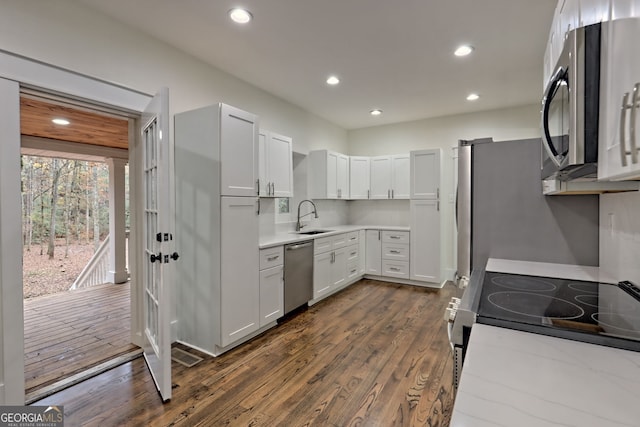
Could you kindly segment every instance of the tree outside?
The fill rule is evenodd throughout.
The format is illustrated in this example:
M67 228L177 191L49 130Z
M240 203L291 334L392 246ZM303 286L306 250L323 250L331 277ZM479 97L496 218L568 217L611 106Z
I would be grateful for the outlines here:
M108 207L109 177L107 164L57 158L26 156L22 158L22 214L24 297L28 298L68 290L109 231L109 216Z

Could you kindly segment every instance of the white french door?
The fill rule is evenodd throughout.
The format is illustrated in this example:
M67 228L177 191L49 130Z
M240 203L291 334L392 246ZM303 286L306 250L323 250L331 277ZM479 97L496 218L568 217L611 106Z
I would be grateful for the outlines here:
M152 100L143 113L142 118L141 140L143 173L143 213L142 222L144 255L141 263L143 267L144 345L144 357L163 401L170 400L171 393L170 291L169 287L173 276L173 261L177 259L177 254L171 251L173 246L172 223L175 208L170 190L171 158L173 154L169 145L169 128L168 89L163 88Z
M0 201L0 283L0 405L22 405L24 401L24 342L23 313L21 215L20 188L20 115L19 86L17 82L0 78Z

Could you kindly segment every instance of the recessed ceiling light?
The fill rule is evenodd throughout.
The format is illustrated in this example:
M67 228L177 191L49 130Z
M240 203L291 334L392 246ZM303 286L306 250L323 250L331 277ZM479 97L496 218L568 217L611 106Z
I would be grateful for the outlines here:
M55 118L51 120L54 124L61 125L65 126L70 124L69 120L61 118Z
M465 98L469 101L474 101L478 99L479 99L479 95L475 93L471 93Z
M378 109L373 109L375 110L371 110L370 113L373 116L378 116L382 114L382 110Z
M327 84L332 85L337 85L340 81L338 77L331 75L333 76L328 77L326 81Z
M235 8L233 9L232 9L228 12L231 19L235 22L241 24L245 24L251 21L252 19L252 14L248 11L244 9L240 8Z
M455 50L454 55L459 56L466 56L470 54L474 49L472 46L468 45L461 45Z

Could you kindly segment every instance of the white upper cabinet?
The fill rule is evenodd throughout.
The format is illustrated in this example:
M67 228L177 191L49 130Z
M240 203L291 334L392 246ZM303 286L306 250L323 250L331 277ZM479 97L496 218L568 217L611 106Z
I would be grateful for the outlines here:
M352 156L349 159L349 173L350 177L349 184L349 199L369 199L370 183L370 157Z
M640 19L627 19L610 22L604 27L601 34L603 46L609 46L603 50L601 65L601 86L599 140L598 180L618 180L640 178L640 150L639 132L634 129L634 123L639 120L640 86L640 57L637 53L637 42L640 35Z
M260 197L293 197L293 176L292 139L288 137L271 132L261 130L259 135Z
M430 149L428 150L411 151L410 156L410 195L411 199L439 199L440 188L441 162L441 149Z
M231 106L220 104L220 142L221 196L258 196L258 116Z
M347 199L349 195L349 157L339 153L327 150L318 150L309 152L309 197L320 199Z
M404 154L400 155L371 157L370 199L409 199L409 154Z

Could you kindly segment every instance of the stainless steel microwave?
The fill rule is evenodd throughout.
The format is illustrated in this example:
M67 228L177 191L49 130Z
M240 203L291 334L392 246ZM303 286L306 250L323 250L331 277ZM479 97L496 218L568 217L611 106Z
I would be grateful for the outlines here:
M572 180L578 178L596 178L597 170L600 80L601 38L601 23L571 30L566 38L562 52L558 60L554 71L547 85L542 102L542 179L552 178L562 180Z

